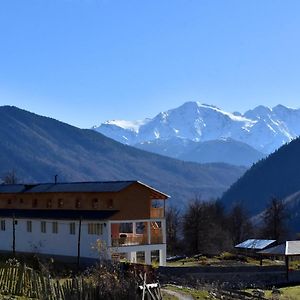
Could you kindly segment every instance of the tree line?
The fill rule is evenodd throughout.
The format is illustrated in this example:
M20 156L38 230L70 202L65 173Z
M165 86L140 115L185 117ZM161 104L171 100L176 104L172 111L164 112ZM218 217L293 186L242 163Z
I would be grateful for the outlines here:
M213 255L226 251L232 250L234 246L250 238L273 239L280 243L286 239L289 235L287 224L288 218L288 212L285 203L279 199L274 198L270 199L264 211L259 215L252 219L241 203L232 207L230 211L225 210L221 203L217 201L201 201L201 199L195 198L189 202L187 207L184 212L173 206L167 208L166 212L167 234L167 249L169 255L181 254L190 255L200 254Z

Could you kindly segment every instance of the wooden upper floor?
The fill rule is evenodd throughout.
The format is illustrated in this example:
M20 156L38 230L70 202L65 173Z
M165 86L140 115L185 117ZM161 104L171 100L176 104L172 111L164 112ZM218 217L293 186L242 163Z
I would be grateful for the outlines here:
M44 184L28 185L0 185L0 209L21 209L54 210L90 210L94 211L111 210L117 211L113 216L113 220L128 220L139 219L164 218L164 203L169 196L161 192L138 181L115 181L113 182L91 182L69 183Z

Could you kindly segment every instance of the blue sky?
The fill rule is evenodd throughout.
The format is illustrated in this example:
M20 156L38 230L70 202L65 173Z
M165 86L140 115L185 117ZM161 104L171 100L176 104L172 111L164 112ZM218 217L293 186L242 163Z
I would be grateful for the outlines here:
M130 120L153 116L161 111L176 107L187 101L197 101L216 105L228 111L244 111L260 104L273 106L279 103L293 107L300 107L300 17L300 1L281 0L115 0L1 0L0 7L0 105L14 105L44 115L50 116L80 127L89 127L109 119L126 119Z

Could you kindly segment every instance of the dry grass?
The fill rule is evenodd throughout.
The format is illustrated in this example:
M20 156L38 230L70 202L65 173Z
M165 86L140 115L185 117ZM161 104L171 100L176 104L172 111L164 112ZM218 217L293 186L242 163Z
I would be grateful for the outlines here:
M174 267L185 267L206 266L214 266L218 267L227 266L260 266L260 260L252 257L240 256L239 257L231 253L225 252L218 256L211 257L201 256L197 258L191 257L172 262L167 262L167 266ZM273 266L284 265L284 261L277 260L263 259L263 266ZM295 269L300 267L300 261L296 261L291 264L291 268L295 268Z

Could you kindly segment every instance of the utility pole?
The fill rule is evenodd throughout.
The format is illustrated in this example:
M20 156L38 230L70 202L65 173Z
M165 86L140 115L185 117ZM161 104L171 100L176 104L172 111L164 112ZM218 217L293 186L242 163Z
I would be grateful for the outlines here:
M15 242L15 215L13 212L13 255L15 258L15 254L16 250L15 247L16 249L15 245L16 247Z
M77 253L77 267L79 270L80 262L80 256L81 240L81 229L82 217L80 216L79 222L78 237Z

